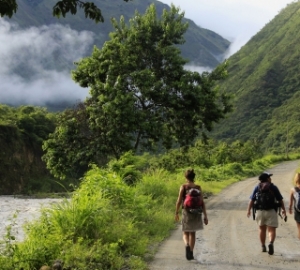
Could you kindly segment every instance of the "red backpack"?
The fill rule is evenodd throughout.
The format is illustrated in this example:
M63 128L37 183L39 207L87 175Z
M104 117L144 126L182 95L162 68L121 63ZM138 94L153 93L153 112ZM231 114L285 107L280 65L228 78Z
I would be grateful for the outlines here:
M199 186L191 187L184 185L185 195L183 203L183 207L187 209L198 209L202 208L203 203L201 194Z

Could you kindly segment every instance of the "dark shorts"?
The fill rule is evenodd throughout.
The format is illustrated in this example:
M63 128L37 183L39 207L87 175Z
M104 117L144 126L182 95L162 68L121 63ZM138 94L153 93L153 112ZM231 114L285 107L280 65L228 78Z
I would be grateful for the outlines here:
M300 212L298 212L295 208L294 211L294 218L297 223L300 223Z

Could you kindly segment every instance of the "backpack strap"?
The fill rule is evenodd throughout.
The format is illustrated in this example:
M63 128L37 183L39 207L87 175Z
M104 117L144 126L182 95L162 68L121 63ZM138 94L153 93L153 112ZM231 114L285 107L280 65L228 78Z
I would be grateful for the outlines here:
M187 190L187 186L188 185L184 184L182 186L184 190L184 193L183 194L185 198L188 188Z
M184 207L184 201L186 197L187 191L187 186L188 185L184 184L181 186L183 187L182 202L182 210Z

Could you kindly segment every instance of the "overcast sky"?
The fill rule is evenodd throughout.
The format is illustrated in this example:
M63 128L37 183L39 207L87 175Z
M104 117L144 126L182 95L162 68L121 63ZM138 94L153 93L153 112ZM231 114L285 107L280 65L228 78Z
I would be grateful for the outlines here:
M58 101L63 102L71 100L75 102L85 99L88 94L88 90L80 87L72 80L69 70L61 71L53 69L46 69L42 66L46 63L53 61L53 57L59 48L63 49L63 53L66 58L71 64L86 54L88 46L92 45L93 39L93 33L85 31L78 32L62 25L57 25L37 27L32 27L25 30L20 30L18 26L10 23L0 18L0 104L3 103L15 105L36 105L43 106L47 102L54 102ZM21 67L30 70L31 77L30 80L24 80L21 76L15 75L14 70Z
M231 55L236 52L254 35L258 32L284 8L290 3L295 2L292 0L158 0L161 2L170 5L173 3L176 7L180 7L185 13L185 17L192 19L195 23L201 27L206 28L215 32L232 42L231 49L229 55Z
M69 71L45 70L41 64L52 60L53 54L58 47L65 47L65 54L71 63L82 57L86 53L88 45L93 44L93 35L89 32L78 32L67 27L57 25L53 26L33 27L26 30L19 30L17 26L8 23L1 18L0 20L0 103L21 104L44 105L46 101L54 102L58 101L75 100L83 100L88 94L88 90L80 87L72 80ZM234 53L270 21L276 16L281 9L285 8L287 4L294 1L289 0L159 0L169 5L173 3L183 11L185 11L185 16L193 20L197 25L211 30L230 40L232 43L228 56ZM27 65L32 70L36 71L30 81L25 81L12 71L21 65ZM202 72L204 68L198 67L193 67L193 69Z
M286 7L287 4L294 2L293 0L158 0L161 2L170 5L173 3L176 7L180 7L185 13L185 17L190 18L198 25L216 32L226 38L232 41L234 39L240 36L244 36L249 38L255 34L277 15L279 11Z

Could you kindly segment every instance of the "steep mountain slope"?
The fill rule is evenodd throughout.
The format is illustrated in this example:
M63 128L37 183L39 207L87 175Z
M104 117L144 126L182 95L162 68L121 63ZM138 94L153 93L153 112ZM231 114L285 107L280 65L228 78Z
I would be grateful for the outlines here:
M92 0L101 10L106 22L97 24L93 21L86 18L80 9L76 15L68 15L64 18L58 19L52 16L52 8L58 0L18 0L19 7L17 13L9 21L18 23L23 28L27 28L31 26L36 26L47 25L57 23L64 25L68 25L73 29L80 31L87 30L95 33L95 45L101 47L108 38L109 33L114 30L109 19L114 16L118 21L122 14L127 21L134 15L135 9L144 14L146 9L151 3L155 3L159 16L163 9L169 9L169 6L158 1L150 0L135 0L127 3L122 0ZM219 35L209 30L199 27L192 20L187 20L190 26L185 36L187 42L180 47L182 50L182 55L196 65L214 68L219 64L221 57L227 49L230 43ZM64 64L60 58L60 62L56 61L58 66ZM90 56L92 49L92 45L88 54Z
M216 126L213 134L214 138L234 140L239 139L244 140L253 139L261 141L264 147L276 151L282 151L288 148L296 148L300 146L300 129L299 125L300 115L299 111L300 105L300 96L299 92L300 88L300 67L299 63L300 57L300 15L300 2L298 1L289 5L284 9L245 45L238 52L228 59L230 64L229 71L230 76L227 81L222 84L221 87L235 96L235 110L231 115Z

